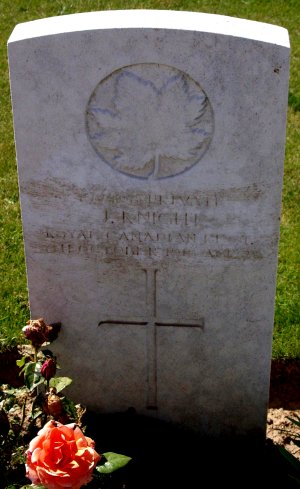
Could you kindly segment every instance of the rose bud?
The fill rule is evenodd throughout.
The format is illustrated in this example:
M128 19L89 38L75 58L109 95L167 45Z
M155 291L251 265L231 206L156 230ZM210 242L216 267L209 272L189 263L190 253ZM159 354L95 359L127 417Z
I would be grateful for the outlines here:
M46 360L41 367L41 375L48 381L53 377L55 376L56 372L56 361L52 358L50 358Z

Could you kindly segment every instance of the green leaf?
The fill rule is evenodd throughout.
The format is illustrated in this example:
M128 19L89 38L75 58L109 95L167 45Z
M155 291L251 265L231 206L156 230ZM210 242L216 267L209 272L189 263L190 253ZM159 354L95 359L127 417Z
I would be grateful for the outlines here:
M22 358L16 361L17 366L21 368L22 367L24 366L26 360L26 356L22 356Z
M28 355L24 355L22 358L16 361L17 366L21 367L20 368L19 376L20 375L22 375L25 371L27 365L26 361L27 359L30 360L30 357Z
M289 474L289 478L291 479L299 485L300 485L300 478L296 477L293 476Z
M3 389L2 392L6 395L16 395L16 390L18 389L13 388L9 388L11 389Z
M35 381L31 388L31 392L32 391L38 386L42 384L44 384L44 380L45 379L41 378L36 382Z
M55 377L51 379L49 384L51 388L52 387L55 387L57 391L57 393L61 392L62 390L72 383L72 379L71 379L68 377Z
M300 460L299 460L287 450L284 447L280 446L279 449L280 452L294 468L295 469L300 472Z
M34 420L36 419L43 414L43 412L40 408L40 410L36 410L36 411L32 413L32 419Z
M77 415L77 411L75 403L72 400L65 397L62 397L61 400L63 404L63 407L66 413L70 419L71 420L77 421L78 416Z
M36 387L40 382L41 384L40 364L33 362L28 362L25 367L24 372L24 381L27 388L31 390Z
M287 419L288 419L295 425L299 427L300 427L300 418L296 415L295 414L296 418L287 417Z
M125 466L131 459L131 457L130 457L112 452L105 452L107 453L103 453L103 455L107 461L103 464L98 466L96 466L96 470L101 473L104 474L109 474Z

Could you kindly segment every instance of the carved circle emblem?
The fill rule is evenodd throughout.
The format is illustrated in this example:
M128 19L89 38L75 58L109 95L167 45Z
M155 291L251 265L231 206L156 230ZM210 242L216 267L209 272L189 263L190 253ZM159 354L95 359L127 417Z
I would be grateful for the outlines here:
M142 178L165 178L179 174L190 168L200 160L208 148L213 135L214 128L212 107L206 94L199 84L184 72L170 66L150 63L143 63L120 68L99 82L88 101L86 116L86 122L88 138L100 158L116 170L130 176Z

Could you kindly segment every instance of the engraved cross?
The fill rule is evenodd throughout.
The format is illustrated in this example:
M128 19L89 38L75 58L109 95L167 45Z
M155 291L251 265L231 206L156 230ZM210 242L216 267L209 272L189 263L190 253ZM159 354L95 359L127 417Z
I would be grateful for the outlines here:
M147 394L147 409L157 410L157 342L156 337L157 331L157 327L183 327L204 328L204 318L182 320L177 318L159 318L157 314L157 269L152 270L142 269L146 277L146 316L106 319L99 322L99 326L106 324L133 325L147 326L147 337L146 341L147 347L147 383L148 387Z

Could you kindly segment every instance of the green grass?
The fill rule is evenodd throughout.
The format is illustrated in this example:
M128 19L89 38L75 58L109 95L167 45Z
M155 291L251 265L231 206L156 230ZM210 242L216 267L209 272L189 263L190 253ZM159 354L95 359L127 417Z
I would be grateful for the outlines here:
M7 345L18 341L20 328L29 317L24 258L13 135L6 51L6 42L14 26L18 23L45 17L86 11L136 8L186 10L220 14L260 21L283 26L289 30L291 45L291 59L289 105L281 230L277 284L274 337L273 344L273 358L300 358L300 299L299 295L300 273L300 227L299 183L300 132L300 0L148 0L144 1L134 0L111 1L81 0L0 0L0 164L0 267L1 271L0 294L0 338L2 343Z

